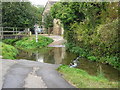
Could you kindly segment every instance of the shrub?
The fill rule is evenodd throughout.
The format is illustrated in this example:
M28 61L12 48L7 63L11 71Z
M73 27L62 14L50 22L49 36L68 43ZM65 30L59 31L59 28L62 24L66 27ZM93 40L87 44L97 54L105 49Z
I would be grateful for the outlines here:
M94 61L96 61L98 59L94 56L89 56L88 59Z
M3 59L16 59L17 53L18 55L18 50L14 47L10 45L3 43L2 44L2 53Z
M5 39L1 41L7 44L14 45L16 41L20 40L18 39Z
M94 53L91 52L87 50L84 50L84 49L74 45L70 43L67 43L66 46L67 50L71 52L86 58L89 60L94 61L96 61L109 64L113 66L113 67L118 69L119 71L120 69L119 57L110 55L108 56L95 56ZM97 53L97 52L96 51L96 53Z
M67 45L66 45L68 50L72 52L88 58L89 59L93 61L100 61L108 63L113 66L117 68L120 63L120 62L118 62L119 53L119 49L118 47L120 44L118 36L118 23L119 25L118 19L119 7L118 9L119 3L117 2L112 2L114 3L106 2L97 2L93 3L89 2L90 3L82 2L84 3L72 2L60 2L55 4L54 4L50 11L51 11L53 17L61 20L62 25L63 23L64 29L64 36L69 44ZM105 57L104 59L102 58ZM116 57L118 58L113 58ZM72 44L74 45L71 45Z

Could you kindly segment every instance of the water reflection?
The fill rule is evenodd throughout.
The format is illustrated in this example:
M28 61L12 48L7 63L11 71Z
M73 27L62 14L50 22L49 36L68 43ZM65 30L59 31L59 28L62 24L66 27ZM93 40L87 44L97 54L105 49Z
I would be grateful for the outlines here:
M57 47L51 50L47 53L45 54L44 61L46 63L58 64L62 64L62 60L64 59L65 55L65 48L62 47L60 48Z
M69 65L77 56L75 54L68 52L67 53L64 47L55 47L53 48L45 48L38 50L27 51L19 50L20 52L19 56L18 54L18 59L23 59L32 60L40 62L55 64L64 64ZM97 75L102 74L107 78L110 80L114 81L118 81L119 79L118 80L119 71L115 69L109 65L102 64L97 62L93 62L80 57L79 59L79 63L81 63L76 67L86 71L91 75Z
M112 67L112 66L100 63L96 62L94 62L84 59L86 58L81 58L80 61L80 66L79 64L78 68L82 68L81 69L86 71L91 75L95 75L96 76L100 74L102 74L110 80L113 81L119 81L120 80L119 76L118 76L120 72Z
M44 61L44 55L39 53L40 52L36 51L36 61L41 62L43 63Z
M54 48L53 48L44 53L42 53L38 51L36 51L36 61L41 62L47 63L58 64L62 64L63 61L66 56L65 48L64 47L58 48L60 47L56 47ZM68 56L68 55L67 54L67 56Z

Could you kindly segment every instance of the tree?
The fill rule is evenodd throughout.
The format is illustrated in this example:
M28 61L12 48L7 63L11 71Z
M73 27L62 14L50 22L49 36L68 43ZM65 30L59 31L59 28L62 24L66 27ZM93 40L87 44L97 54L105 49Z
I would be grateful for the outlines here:
M77 52L83 52L78 49L78 48L82 48L85 52L86 50L86 56L84 53L83 56L88 57L93 57L94 56L98 58L96 60L103 62L108 63L112 65L117 68L120 68L120 64L118 61L119 57L118 46L120 45L118 35L118 25L119 19L118 21L119 14L118 10L119 10L118 2L77 2L59 2L55 4L54 4L52 8L51 9L52 16L57 19L59 19L61 20L64 27L65 33L64 31L64 36L67 40L68 43L70 43L70 51ZM76 47L77 47L77 49L73 48Z
M29 28L33 27L36 22L38 22L39 25L41 22L41 13L43 9L42 6L40 9L40 7L38 8L30 4L32 3L28 2L3 2L2 5L3 6L2 11L2 19L3 27L22 27L26 28L30 27Z
M51 14L52 13L47 13L44 18L44 25L46 29L48 34L50 34L51 30L51 29L53 26L53 18Z

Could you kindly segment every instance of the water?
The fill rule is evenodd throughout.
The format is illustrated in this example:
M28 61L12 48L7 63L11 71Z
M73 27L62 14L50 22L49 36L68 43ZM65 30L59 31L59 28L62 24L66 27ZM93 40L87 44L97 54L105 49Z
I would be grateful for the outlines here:
M20 54L17 56L17 59L24 59L36 61L41 62L55 64L67 64L68 65L75 57L76 59L76 55L69 52L66 52L65 48L63 47L46 47L48 48L44 48L39 50L24 51L19 49Z
M48 48L44 48L39 50L35 50L27 51L19 50L20 54L18 55L17 59L24 59L36 61L45 63L58 64L64 64L69 65L73 60L74 59L77 57L75 54L68 52L65 50L65 47L46 47ZM118 80L119 76L118 78L119 71L115 69L109 65L101 64L103 63L94 62L87 60L84 58L80 58L79 61L79 65L76 67L86 71L87 72L91 75L94 75L95 76L101 73L108 79L112 81L118 81L119 79Z

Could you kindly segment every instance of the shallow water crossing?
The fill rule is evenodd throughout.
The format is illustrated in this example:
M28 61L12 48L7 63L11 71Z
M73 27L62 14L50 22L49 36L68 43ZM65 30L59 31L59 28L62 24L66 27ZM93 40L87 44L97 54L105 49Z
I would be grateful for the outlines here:
M77 56L74 54L66 51L65 47L46 47L48 48L43 48L38 50L34 50L28 51L19 50L20 54L19 54L17 59L24 59L36 61L45 63L58 64L62 64L69 65ZM102 63L94 62L87 60L85 58L81 58L79 59L79 63L77 67L78 68L79 68L86 71L87 72L91 75L97 76L96 75L102 74L107 78L112 81L119 81L119 71L113 68L112 66L103 64Z

